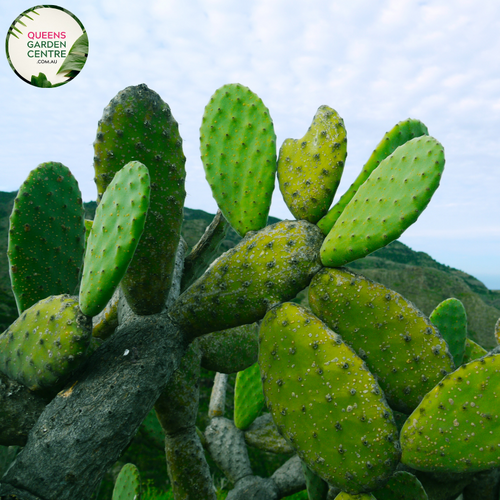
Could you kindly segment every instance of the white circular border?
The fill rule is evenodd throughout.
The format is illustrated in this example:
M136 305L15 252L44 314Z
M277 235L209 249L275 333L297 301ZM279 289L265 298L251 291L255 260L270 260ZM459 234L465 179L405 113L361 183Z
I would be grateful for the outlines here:
M85 31L80 21L70 12L60 7L52 5L44 5L25 10L10 26L6 41L6 52L11 67L20 78L33 85L30 80L32 76L38 77L41 72L53 86L66 83L72 79L65 75L57 73L74 43ZM59 32L59 38L53 34Z

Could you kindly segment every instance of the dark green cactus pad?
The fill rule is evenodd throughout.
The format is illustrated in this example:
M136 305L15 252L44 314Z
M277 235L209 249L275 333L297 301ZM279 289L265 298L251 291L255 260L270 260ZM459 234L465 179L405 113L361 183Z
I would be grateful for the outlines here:
M440 383L429 392L408 419L401 432L402 460L404 464L417 470L439 472L474 472L500 467L500 406L499 402L500 372L500 354L486 356L463 366L442 379Z
M201 366L205 369L225 374L236 373L245 369L256 363L258 355L258 324L255 323L208 334L198 339L200 349L202 353Z
M331 209L326 216L319 221L318 226L326 236L360 187L367 179L380 162L394 152L397 148L413 138L428 134L428 129L420 120L408 119L398 123L388 132L384 136L375 149L360 173L354 182L335 205Z
M430 136L422 136L411 140L396 149L394 153L384 159L357 191L338 219L326 238L321 249L321 259L324 266L331 267L338 267L365 256L397 239L410 225L414 223L426 207L438 186L444 167L444 152L441 144Z
M467 317L465 309L461 301L455 298L450 298L440 303L431 314L429 318L432 323L437 327L440 333L447 343L456 367L462 364L467 336Z
M236 427L242 430L246 430L260 414L265 406L265 402L260 373L259 365L256 363L245 370L238 372L236 378L234 400L234 422Z
M446 343L432 324L414 305L399 294L378 283L345 269L332 269L324 268L314 277L309 288L309 303L313 312L333 330L342 336L345 342L351 346L366 363L371 371L375 374L392 408L408 414L419 404L423 396L445 375L455 369L452 358L448 350Z
M130 463L123 466L116 480L113 491L112 500L141 500L141 480L139 471L135 465Z
M67 167L60 163L48 162L40 165L30 173L18 192L10 219L8 250L9 266L12 288L20 314L40 300L52 295L74 294L78 285L80 268L82 264L85 242L84 211L81 194L76 180Z
M334 500L377 500L373 494L369 493L354 494L350 494L346 492L340 492L335 498Z
M67 378L86 358L91 339L92 325L91 319L82 314L75 298L68 295L47 297L25 311L0 337L0 370L10 378L26 386L33 391L42 390L57 391L63 386Z
M294 303L285 303L274 308L267 313L261 325L260 333L259 359L266 403L279 430L311 470L330 484L350 493L357 494L378 488L394 471L398 463L400 454L396 426L390 409L376 380L353 350L344 343L342 339L309 311Z
M383 487L374 491L374 495L377 500L428 500L428 496L421 483L415 475L405 471L398 471L393 475Z
M302 460L301 462L302 468L305 480L306 480L306 487L308 498L308 500L327 500L327 497L329 488L328 483L311 471L311 470Z
M143 315L161 312L171 285L177 247L180 239L185 193L185 159L177 123L173 117L170 108L155 91L143 84L123 89L107 106L99 123L94 148L95 152L94 161L99 200L116 173L126 164L133 160L141 162L148 168L151 180L150 206L144 233L133 260L122 282L122 288L129 304L135 313Z
M328 212L341 179L347 153L347 143L346 132L343 120L336 111L327 106L321 106L314 117L312 124L305 135L300 139L286 139L280 149L277 168L277 173L281 192L288 207L293 215L298 219L305 219L312 223L316 223Z
M105 308L126 272L137 248L145 227L150 199L150 180L148 170L142 163L133 161L129 163L118 172L102 197L96 211L92 228L87 243L79 300L82 312L88 316L96 316Z
M259 97L248 88L238 84L227 84L217 90L211 98L205 109L200 130L200 150L207 180L211 187L213 196L226 219L240 236L244 236L248 231L258 230L266 226L275 182L276 168L276 138L272 120L268 110Z
M182 294L169 312L171 319L190 336L197 336L255 322L263 318L269 308L285 300L291 300L308 285L315 273L320 269L319 252L323 236L317 226L304 221L283 221L269 226L255 233L250 233L235 247L226 252L213 263L203 276Z
M464 356L461 364L465 364L476 359L478 359L486 355L487 353L486 349L485 349L470 339L466 339L464 351Z

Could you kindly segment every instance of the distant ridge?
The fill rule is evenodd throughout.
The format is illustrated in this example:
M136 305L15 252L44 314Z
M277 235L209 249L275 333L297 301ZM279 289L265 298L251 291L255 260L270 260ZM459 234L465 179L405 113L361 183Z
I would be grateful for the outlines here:
M400 293L415 304L424 314L429 315L437 304L450 297L458 298L464 303L468 316L469 335L486 348L495 347L494 326L500 315L500 291L489 290L483 283L471 275L438 262L424 252L415 251L399 241L394 241L389 245L364 258L349 264L349 268ZM17 192L7 193L0 191L0 331L5 330L17 316L17 310L10 286L7 255L6 256L9 218ZM202 210L185 208L182 235L190 248L195 245L215 215ZM219 250L220 255L238 243L242 239L231 228ZM87 218L93 218L96 207L96 202L84 203ZM303 291L296 300L307 306L307 295ZM268 224L279 222L277 218L269 217Z

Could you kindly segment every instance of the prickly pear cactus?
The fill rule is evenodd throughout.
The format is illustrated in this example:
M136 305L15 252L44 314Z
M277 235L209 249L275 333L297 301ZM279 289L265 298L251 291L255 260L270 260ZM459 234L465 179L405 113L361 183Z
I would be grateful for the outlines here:
M211 98L205 109L200 130L200 149L207 179L211 187L213 196L226 219L240 236L244 236L247 232L261 229L266 226L275 182L276 168L276 138L272 121L268 110L259 97L248 88L239 84L228 84L218 89Z
M321 249L321 259L324 266L331 267L338 267L365 256L397 239L419 216L426 207L438 186L444 167L444 153L442 145L432 137L422 136L411 140L396 149L391 155L384 159L357 191L340 216L326 238Z
M21 313L42 299L55 295L76 293L83 256L85 240L84 213L81 194L76 180L67 167L56 161L41 164L31 172L19 190L10 219L8 253L11 282L19 313Z
M257 362L245 370L238 372L235 385L234 414L234 420L236 427L242 430L246 430L260 414L265 405L264 397L259 366Z
M293 303L285 303L270 310L262 322L260 331L259 362L267 405L279 430L310 469L330 484L350 493L357 494L371 490L381 485L393 472L399 460L400 451L397 439L397 429L391 411L377 382L364 363L342 339L307 310Z
M320 268L318 252L323 237L317 227L305 221L281 221L255 233L251 233L236 246L217 259L199 280L181 295L168 314L189 335L196 336L258 321L264 316L269 308L283 301L292 299L307 286L314 275Z
M419 403L424 395L445 375L455 369L454 364L445 342L430 321L411 303L395 292L380 284L345 269L331 269L323 268L313 279L309 288L309 303L313 312L333 330L342 336L345 342L351 346L366 363L372 372L377 376L391 407L404 413L410 413Z
M347 143L346 132L343 120L336 111L327 106L321 106L314 117L313 121L306 134L300 139L286 139L280 149L277 170L280 189L287 205L293 215L298 219L305 219L312 223L318 222L328 211L332 202L341 178L347 154Z
M465 309L461 301L454 298L450 298L440 303L431 314L429 318L432 323L436 326L447 343L456 367L462 364L467 336L467 317Z
M440 472L471 472L491 469L500 465L498 434L500 419L498 404L500 380L500 353L483 357L464 365L441 380L424 398L420 404L409 417L401 431L402 463L417 470Z
M129 304L135 313L144 315L162 312L171 284L176 251L179 241L183 216L185 169L185 159L177 123L173 117L170 108L155 91L142 84L122 90L107 106L99 123L94 148L94 163L99 200L117 172L126 164L133 160L141 162L148 168L151 181L150 205L145 230L132 262L122 282L122 288Z
M326 236L327 235L348 204L361 186L367 179L375 168L387 157L394 152L397 148L413 138L428 134L428 130L426 126L418 120L412 119L407 119L395 125L390 131L386 133L381 141L377 146L355 181L339 200L331 209L317 224Z
M56 391L64 385L67 378L85 359L90 344L92 328L91 319L80 312L77 299L66 295L48 297L30 307L0 336L0 371L10 378L23 384L33 391L44 390Z
M141 500L141 483L139 471L135 465L129 463L123 466L116 480L113 492L112 500Z
M150 198L150 180L148 170L144 165L138 162L130 162L118 172L104 194L97 209L88 241L84 262L84 269L80 292L80 305L82 312L88 316L96 316L105 308L126 272L138 245L145 226Z
M320 107L308 132L299 141L286 141L281 150L279 178L286 200L298 221L285 221L266 227L276 171L276 140L269 112L253 91L234 83L217 90L205 110L200 136L202 158L217 204L244 240L210 264L229 226L220 212L187 260L179 250L174 284L166 306L183 215L185 163L178 127L167 104L144 84L121 91L104 110L94 145L99 204L95 222L85 221L76 182L61 164L49 163L33 174L22 189L11 220L10 266L22 315L0 338L0 424L10 403L9 377L30 387L43 402L55 396L34 427L20 429L30 438L0 483L0 497L18 494L17 487L40 498L59 498L62 486L66 498L88 498L91 481L96 483L150 411L154 400L165 433L167 468L171 474L175 499L194 500L216 497L203 446L234 486L227 499L254 497L283 498L307 487L301 462L305 464L309 497L321 500L333 497L340 488L339 500L372 500L387 493L425 498L414 480L394 471L402 466L435 471L468 472L499 467L496 404L500 353L470 361L486 352L467 338L462 367L456 370L446 344L428 318L400 295L355 273L335 268L363 256L392 241L417 219L438 186L444 163L442 147L416 119L402 122L386 135L351 188L325 216L339 181L346 155L345 131L342 120L330 107ZM296 454L267 478L256 477L252 471L247 444L268 452ZM204 432L196 428L200 367L217 371L209 411L210 423ZM113 500L140 498L140 479L135 465L125 465L115 485ZM245 370L237 376L235 423L223 417L227 374ZM73 292L81 278L80 302L67 295L55 296L45 285L45 276L56 283L57 293ZM311 311L290 302L308 286ZM102 379L109 390L106 407L94 404ZM40 481L37 469L40 463L52 481ZM261 407L262 390L269 411L254 419ZM122 406L132 387L136 404ZM72 374L71 389L55 395ZM90 433L82 420L103 427ZM112 418L108 415L122 415L118 429ZM402 429L403 465L398 434ZM116 379L116 373L127 373L126 381ZM48 272L63 269L65 278ZM88 253L82 270L84 244ZM191 341L190 354L182 357Z

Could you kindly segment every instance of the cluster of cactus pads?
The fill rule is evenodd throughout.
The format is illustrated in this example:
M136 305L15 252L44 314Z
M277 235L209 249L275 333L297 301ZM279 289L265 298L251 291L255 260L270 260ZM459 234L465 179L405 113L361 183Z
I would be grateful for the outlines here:
M137 328L150 318L173 325L187 353L153 405L164 432L167 462L175 499L215 499L213 486L204 453L208 452L234 486L227 499L278 499L307 488L310 500L454 498L464 488L463 476L500 467L499 413L500 357L495 351L488 353L467 337L467 318L462 303L456 299L445 300L428 318L403 296L342 266L371 253L399 237L421 215L438 186L444 167L444 149L419 120L403 120L385 135L348 191L331 207L345 165L347 146L345 123L334 109L321 105L304 137L285 140L278 154L272 119L261 99L242 84L228 84L217 90L205 108L200 133L201 159L220 212L201 241L186 258L186 276L178 280L183 293L176 297L174 271L180 248L184 198L185 162L178 126L167 103L145 85L125 88L106 107L95 139L95 178L98 190L98 207L93 221L84 220L81 195L72 173L61 163L44 163L33 170L19 191L10 221L8 253L12 285L20 316L0 337L0 373L48 399L69 397L75 384L93 367L90 361L132 316ZM248 457L247 444L272 452L291 452L294 457L269 478L254 477ZM201 366L217 372L210 409L211 423L204 432L195 428ZM112 499L140 498L140 480L135 466L127 465L119 475ZM266 226L276 177L287 206L296 219ZM234 422L224 418L225 374L237 372ZM210 263L229 223L243 239L237 246ZM426 473L451 473L449 496ZM23 490L14 462L1 483ZM292 301L308 287L308 309ZM137 356L124 345L124 356Z

